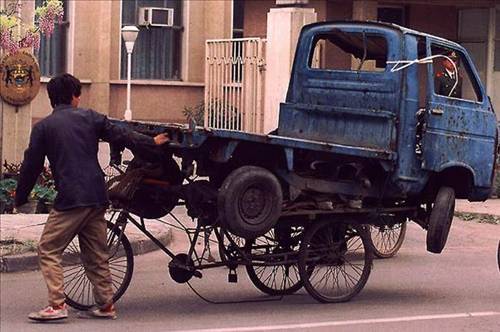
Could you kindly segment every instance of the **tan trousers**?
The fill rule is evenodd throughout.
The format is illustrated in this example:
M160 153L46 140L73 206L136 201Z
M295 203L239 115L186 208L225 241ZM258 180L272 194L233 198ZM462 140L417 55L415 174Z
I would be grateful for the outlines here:
M40 267L48 289L49 299L49 305L60 305L65 302L63 269L61 264L63 252L75 236L78 234L82 260L86 274L93 286L96 304L100 306L112 303L113 290L111 284L111 275L108 264L108 251L106 241L106 234L107 226L104 216L106 208L81 207L65 211L57 211L53 209L50 213L46 224L42 233L38 248L39 260Z

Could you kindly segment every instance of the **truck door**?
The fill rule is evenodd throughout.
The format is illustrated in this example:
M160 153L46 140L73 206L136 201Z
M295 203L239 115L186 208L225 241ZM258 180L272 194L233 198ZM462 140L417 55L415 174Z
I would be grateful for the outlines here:
M427 101L425 113L425 122L422 141L422 168L429 171L440 172L451 167L461 167L469 170L473 174L474 187L490 187L492 180L492 169L494 164L496 129L496 118L472 61L464 49L444 44L440 44L429 39L427 43L427 55L437 56L428 67ZM450 58L458 69L454 74L454 68L450 68Z

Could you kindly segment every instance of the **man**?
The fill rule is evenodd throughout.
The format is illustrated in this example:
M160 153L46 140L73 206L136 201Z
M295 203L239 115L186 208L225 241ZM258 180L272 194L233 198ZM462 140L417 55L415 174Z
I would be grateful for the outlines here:
M436 74L435 81L435 88L437 94L455 98L461 98L462 94L462 83L460 78L458 74L458 58L455 52L453 51L447 54L446 56L451 59L453 63L447 58L442 58L442 69Z
M106 116L89 109L78 108L81 91L81 85L78 79L69 74L63 74L50 80L47 86L47 91L53 109L53 113L35 125L32 131L29 146L25 154L16 191L16 209L21 212L34 185L44 166L45 156L49 160L58 193L40 239L38 250L40 268L48 288L49 306L28 316L31 319L44 321L67 318L68 314L65 299L63 282L62 253L75 236L78 235L86 274L93 286L97 307L89 312L90 316L106 318L117 318L112 299L111 275L109 270L106 240L106 221L104 217L108 201L104 178L97 157L99 140L122 144L131 149L143 146L162 145L168 141L168 136L163 133L153 138L145 136L112 124Z

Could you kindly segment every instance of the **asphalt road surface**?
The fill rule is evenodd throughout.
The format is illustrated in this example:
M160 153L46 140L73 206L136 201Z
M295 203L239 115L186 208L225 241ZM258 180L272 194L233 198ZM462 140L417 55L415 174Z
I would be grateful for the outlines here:
M407 237L400 252L395 258L375 261L371 276L363 291L350 302L341 304L319 304L301 289L298 294L275 301L223 304L210 304L200 299L184 284L177 284L171 280L167 273L168 258L160 251L137 257L132 283L123 298L118 302L119 318L114 321L88 320L76 318L75 311L65 322L48 324L31 323L27 318L28 313L45 305L46 291L40 274L36 272L9 274L1 274L1 310L0 331L137 331L141 332L164 331L333 331L500 331L500 273L496 259L496 252L500 235L500 226L484 224L467 223L455 219L447 246L441 256L425 252L425 233L414 224L409 225ZM204 272L203 278L193 280L192 285L204 296L214 301L270 300L253 287L246 276L244 269L238 269L239 283L227 284L227 269L220 268ZM176 250L182 250L184 243L177 233L174 246Z

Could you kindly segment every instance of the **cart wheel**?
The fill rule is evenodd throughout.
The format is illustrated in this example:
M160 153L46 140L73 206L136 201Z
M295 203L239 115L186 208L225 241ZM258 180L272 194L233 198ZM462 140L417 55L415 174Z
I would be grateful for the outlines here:
M281 231L273 229L266 234L254 240L248 240L245 244L245 251L252 256L252 265L246 265L247 274L254 285L261 291L267 294L276 296L293 294L300 289L303 285L300 278L296 261L302 232L302 228L287 229L285 234L276 236ZM271 255L285 254L290 253L287 257L279 256L273 258ZM259 263L271 264L273 265L259 265ZM288 262L284 263L285 258Z
M243 166L233 171L224 181L219 191L218 198L218 211L222 224L235 235L246 238L255 238L264 234L270 230L276 223L281 213L283 196L281 186L277 178L269 171L263 168L254 166Z
M441 187L436 196L429 219L429 224L426 237L427 251L434 253L441 253L446 243L454 214L455 202L455 193L453 188L447 187Z
M406 229L406 221L402 222L391 225L374 225L370 226L371 236L372 241L373 245L373 251L376 257L381 258L390 258L396 255L403 243L405 237Z
M87 278L83 264L80 258L80 250L78 238L76 236L63 253L63 263L66 303L72 307L79 310L89 310L95 303L92 286L89 279ZM113 302L115 302L123 295L131 280L134 265L132 248L126 236L112 223L108 221L108 231L107 235L109 252L110 256L109 263L112 279L112 287L114 291Z
M312 297L321 302L327 303L346 302L359 293L366 283L370 274L372 265L372 247L369 233L366 226L357 226L333 222L329 220L322 220L315 224L305 232L300 248L298 263L300 276L305 288Z

